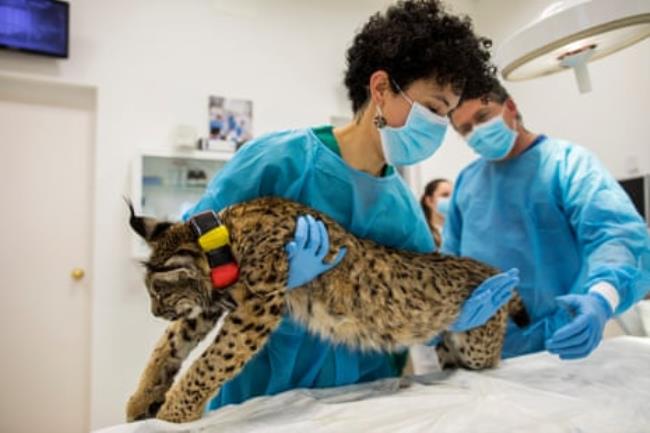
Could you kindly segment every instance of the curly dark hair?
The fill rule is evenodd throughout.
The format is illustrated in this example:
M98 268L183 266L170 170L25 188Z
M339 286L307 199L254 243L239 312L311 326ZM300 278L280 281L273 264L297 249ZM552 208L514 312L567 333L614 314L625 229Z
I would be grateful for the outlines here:
M453 91L465 99L475 98L485 93L497 69L490 63L491 40L474 35L471 19L466 16L457 16L447 13L439 0L406 0L389 7L386 12L373 15L356 36L347 53L347 68L344 80L355 114L364 107L369 97L368 83L371 75L378 70L385 70L402 89L408 87L413 81L423 78L435 78L440 85L451 84ZM392 82L393 91L398 91Z

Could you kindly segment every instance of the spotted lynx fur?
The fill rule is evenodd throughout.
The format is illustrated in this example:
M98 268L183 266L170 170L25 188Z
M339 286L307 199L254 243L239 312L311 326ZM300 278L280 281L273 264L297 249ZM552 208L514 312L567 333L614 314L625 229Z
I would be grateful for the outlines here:
M265 343L285 313L289 313L311 331L333 342L367 350L392 351L428 341L440 333L444 336L436 349L443 368L461 367L475 369L494 367L499 361L508 313L521 325L527 318L519 297L515 296L483 326L463 333L452 333L444 331L454 322L465 299L485 279L497 273L495 269L474 260L437 254L421 254L396 250L354 237L326 215L297 203L277 198L263 198L227 208L218 214L230 233L232 251L240 266L240 280L228 289L219 291L212 288L207 260L188 225L180 223L172 224L132 215L131 226L150 243L151 251L145 279L153 314L172 321L157 345L141 378L138 388L127 404L128 421L153 417L175 422L185 422L200 418L206 404L225 382L234 377ZM327 259L333 259L340 247L347 247L347 255L338 266L307 284L288 292L286 288L288 263L284 246L294 235L296 217L309 214L325 222L332 246ZM215 339L184 375L174 383L174 378L188 354L214 327L220 317L227 312L222 327Z

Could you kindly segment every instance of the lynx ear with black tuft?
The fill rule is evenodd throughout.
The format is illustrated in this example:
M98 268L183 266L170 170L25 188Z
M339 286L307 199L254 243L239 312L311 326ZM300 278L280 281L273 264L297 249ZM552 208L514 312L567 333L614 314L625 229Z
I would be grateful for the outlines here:
M130 218L129 222L132 229L148 242L154 241L170 227L173 225L169 222L161 222L155 219L156 218L136 216L131 200L124 198L130 210Z

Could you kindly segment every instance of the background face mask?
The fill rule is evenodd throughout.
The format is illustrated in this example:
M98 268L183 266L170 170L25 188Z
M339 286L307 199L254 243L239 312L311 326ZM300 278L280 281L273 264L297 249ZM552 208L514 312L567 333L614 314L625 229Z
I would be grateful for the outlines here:
M439 213L444 217L446 218L447 216L450 204L450 198L448 197L439 197L436 201L436 208Z
M395 165L409 165L417 163L431 156L442 144L448 125L448 119L435 114L417 102L412 101L401 92L402 97L411 103L411 108L405 124L401 127L396 127L385 126L379 129L384 155L388 163Z
M475 127L473 132L466 139L470 147L481 156L489 160L500 160L506 157L510 152L514 146L517 136L517 132L508 127L503 118L503 112L499 116Z

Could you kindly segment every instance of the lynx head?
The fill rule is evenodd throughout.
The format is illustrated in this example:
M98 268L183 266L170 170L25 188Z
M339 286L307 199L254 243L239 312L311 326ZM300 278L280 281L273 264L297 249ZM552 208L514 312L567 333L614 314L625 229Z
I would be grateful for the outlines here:
M136 216L132 205L128 203L131 212L130 225L148 244L151 250L149 260L143 263L146 268L145 282L151 301L151 309L154 316L173 321L182 318L195 318L203 311L208 310L211 302L212 283L210 277L210 268L207 258L196 241L194 233L187 224L164 222L148 217Z

